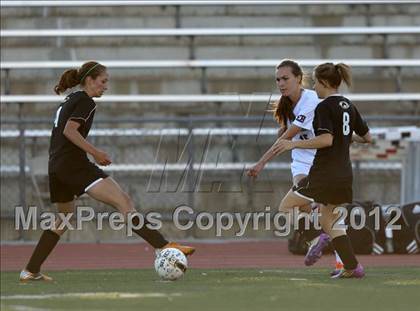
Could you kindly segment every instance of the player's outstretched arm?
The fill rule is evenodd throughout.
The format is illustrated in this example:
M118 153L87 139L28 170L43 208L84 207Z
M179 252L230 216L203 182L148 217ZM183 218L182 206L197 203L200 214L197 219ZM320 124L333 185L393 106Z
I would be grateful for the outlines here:
M283 139L289 140L291 139L297 134L301 131L301 128L297 126L292 124L287 130L283 131L282 135L276 140L273 144L264 154L255 165L250 168L247 172L247 175L253 177L257 177L260 172L265 166L269 161L270 161L278 154L275 149L278 142L279 141Z
M262 157L259 161L260 162L264 164L264 165L270 161L278 154L275 149L279 141L284 139L286 140L290 140L300 132L303 129L293 124L288 128L288 129L284 131L282 135L276 140L270 148Z

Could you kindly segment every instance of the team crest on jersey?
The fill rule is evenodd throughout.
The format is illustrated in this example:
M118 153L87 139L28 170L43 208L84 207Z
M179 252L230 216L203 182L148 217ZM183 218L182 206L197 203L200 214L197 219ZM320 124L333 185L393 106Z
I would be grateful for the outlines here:
M339 104L343 109L348 109L350 107L349 103L348 103L344 101L340 101Z
M306 118L306 116L302 115L300 115L296 117L296 120L302 123L303 123Z

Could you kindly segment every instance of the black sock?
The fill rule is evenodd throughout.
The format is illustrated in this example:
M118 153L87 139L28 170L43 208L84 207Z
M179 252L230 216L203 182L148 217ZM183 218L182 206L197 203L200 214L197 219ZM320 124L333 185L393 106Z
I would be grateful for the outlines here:
M25 269L32 273L38 273L40 270L40 268L43 263L57 244L60 238L60 236L54 232L50 230L45 230L41 236L39 241L33 252L31 257Z
M150 223L146 220L144 220L144 222L143 226L139 229L133 229L133 231L141 237L147 242L155 248L161 248L167 244L168 244L168 242L162 235L158 230L155 230L149 229L146 225ZM138 226L140 222L139 217L135 215L132 219L132 222L134 226Z
M358 264L358 262L354 254L352 246L350 241L347 235L343 235L333 239L332 241L334 248L340 257L344 265L345 270L346 269L350 269L351 270L356 268Z
M305 218L303 217L299 219L298 232L307 240L305 241L310 241L314 239L320 235L323 231L317 230L315 228L312 222L309 222L309 228L305 228Z

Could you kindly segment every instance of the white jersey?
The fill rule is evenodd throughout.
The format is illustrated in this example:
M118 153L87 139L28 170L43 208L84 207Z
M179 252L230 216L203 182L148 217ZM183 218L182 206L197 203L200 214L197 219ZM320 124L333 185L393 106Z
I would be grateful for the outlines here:
M319 102L318 96L314 90L303 89L301 96L298 102L294 107L293 112L295 116L295 120L293 122L287 121L289 127L293 124L303 129L291 139L293 141L310 139L315 137L312 124L314 116L314 112ZM292 157L292 162L291 166L292 170L292 175L295 176L299 174L303 174L308 175L311 166L317 149L293 149L291 153Z

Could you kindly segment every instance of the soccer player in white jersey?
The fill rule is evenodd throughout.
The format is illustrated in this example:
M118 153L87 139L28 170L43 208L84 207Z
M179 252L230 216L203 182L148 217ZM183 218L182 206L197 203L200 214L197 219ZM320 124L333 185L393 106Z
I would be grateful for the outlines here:
M279 139L302 140L313 138L314 136L312 125L314 111L319 101L315 91L303 88L303 72L300 66L295 62L291 60L283 60L280 64L276 66L276 82L281 94L281 98L274 106L274 115L280 126L279 135ZM291 167L293 179L293 184L296 184L308 174L314 158L315 150L311 149L292 150L292 162ZM249 168L248 175L256 177L264 167L275 155L270 148L253 167Z
M294 61L286 59L276 66L276 82L281 94L281 98L274 106L274 115L280 126L279 135L279 139L285 139L295 141L311 139L315 137L312 125L315 109L320 101L315 91L303 88L303 84L304 74L302 68ZM307 176L312 165L316 150L314 149L294 149L291 154L292 158L291 168L293 179L293 186L296 186L301 180ZM265 153L255 165L248 170L248 176L257 177L260 172L270 160L277 155L274 151L275 142L271 148ZM322 255L317 252L318 247L312 247L305 258L305 265L311 265ZM322 233L312 246L324 246L328 241L328 235ZM310 213L312 209L308 206L306 207L300 207L301 211ZM336 254L336 267L342 265L340 258Z

